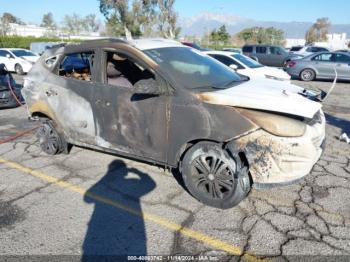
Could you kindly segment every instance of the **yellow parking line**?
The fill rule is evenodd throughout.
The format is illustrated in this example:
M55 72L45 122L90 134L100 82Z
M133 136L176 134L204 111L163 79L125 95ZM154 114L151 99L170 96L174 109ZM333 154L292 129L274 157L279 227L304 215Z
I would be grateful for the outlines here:
M242 255L242 250L238 247L207 235L202 233L180 225L153 214L139 211L112 200L87 191L87 190L83 188L65 181L60 181L60 179L47 175L43 173L21 165L15 162L9 161L5 159L0 158L0 163L17 170L58 186L80 194L85 195L95 200L100 202L114 207L124 211L131 214L141 217L146 220L151 221L166 228L180 233L183 235L196 240L210 246L236 256ZM243 254L246 261L264 261L254 256L247 254Z

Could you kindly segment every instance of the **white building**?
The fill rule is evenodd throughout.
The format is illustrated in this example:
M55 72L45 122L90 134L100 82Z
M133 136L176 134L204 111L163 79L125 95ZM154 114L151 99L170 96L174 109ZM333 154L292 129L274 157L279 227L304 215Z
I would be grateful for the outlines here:
M28 36L41 37L46 35L48 30L46 28L34 25L23 25L12 23L10 23L9 26L9 30L8 35Z
M346 33L342 33L340 34L329 34L327 35L328 41L328 47L333 50L342 49L347 49L348 46L346 45L348 44L347 35Z
M349 39L347 39L347 34L345 33L338 34L335 33L331 34L327 34L328 41L326 42L318 42L314 43L314 45L328 48L332 50L347 49L348 47ZM304 46L305 44L305 39L286 39L286 47L289 48L293 46L299 46L297 45Z
M98 32L81 32L80 35L70 35L60 30L53 30L53 31L44 27L42 27L35 25L22 25L13 23L9 23L9 30L7 34L13 36L15 35L20 36L26 37L27 36L39 37L48 36L54 36L59 37L63 39L78 39L87 40L100 38L100 33Z
M286 48L291 48L293 46L304 46L306 42L306 40L304 39L286 39L286 45L285 43Z

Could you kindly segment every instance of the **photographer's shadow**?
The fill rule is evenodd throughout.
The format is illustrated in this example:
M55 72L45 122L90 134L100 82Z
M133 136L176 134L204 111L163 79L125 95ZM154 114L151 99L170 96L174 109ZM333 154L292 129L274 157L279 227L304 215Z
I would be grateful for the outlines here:
M83 253L82 257L82 261L120 261L128 255L147 255L147 245L144 221L142 217L141 197L152 191L157 186L151 177L147 174L142 172L135 168L128 168L122 160L114 160L109 166L107 173L94 185L88 190L84 196L84 201L88 203L94 204L94 210L88 225L88 228L82 248ZM111 200L117 204L123 204L122 208L114 207L105 203L101 198ZM133 214L124 210L123 207L131 208Z

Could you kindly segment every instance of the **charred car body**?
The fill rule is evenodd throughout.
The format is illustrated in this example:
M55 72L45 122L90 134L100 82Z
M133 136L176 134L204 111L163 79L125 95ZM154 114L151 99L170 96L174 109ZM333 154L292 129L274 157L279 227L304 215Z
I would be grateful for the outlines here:
M41 148L48 154L55 154L67 151L68 144L80 145L171 167L179 167L186 186L192 195L206 204L221 208L229 208L239 203L248 193L252 185L259 186L291 182L308 174L323 152L321 146L325 137L325 119L320 105L299 94L303 90L288 84L283 89L278 81L255 82L240 76L219 62L200 52L173 41L163 40L136 40L128 42L115 38L70 45L46 51L26 77L23 92L31 119L45 119L38 133Z

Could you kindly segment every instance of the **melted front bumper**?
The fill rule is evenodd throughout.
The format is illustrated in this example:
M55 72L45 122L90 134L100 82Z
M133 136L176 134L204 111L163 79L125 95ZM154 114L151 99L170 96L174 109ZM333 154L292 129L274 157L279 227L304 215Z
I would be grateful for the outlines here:
M233 141L228 144L228 148L234 152L244 152L249 164L249 168L254 184L258 185L289 184L294 181L299 180L309 173L322 155L325 138L325 118L322 112L320 118L321 121L312 125L308 125L305 134L301 137L290 138L284 137L279 137L271 134L261 129L257 131Z

